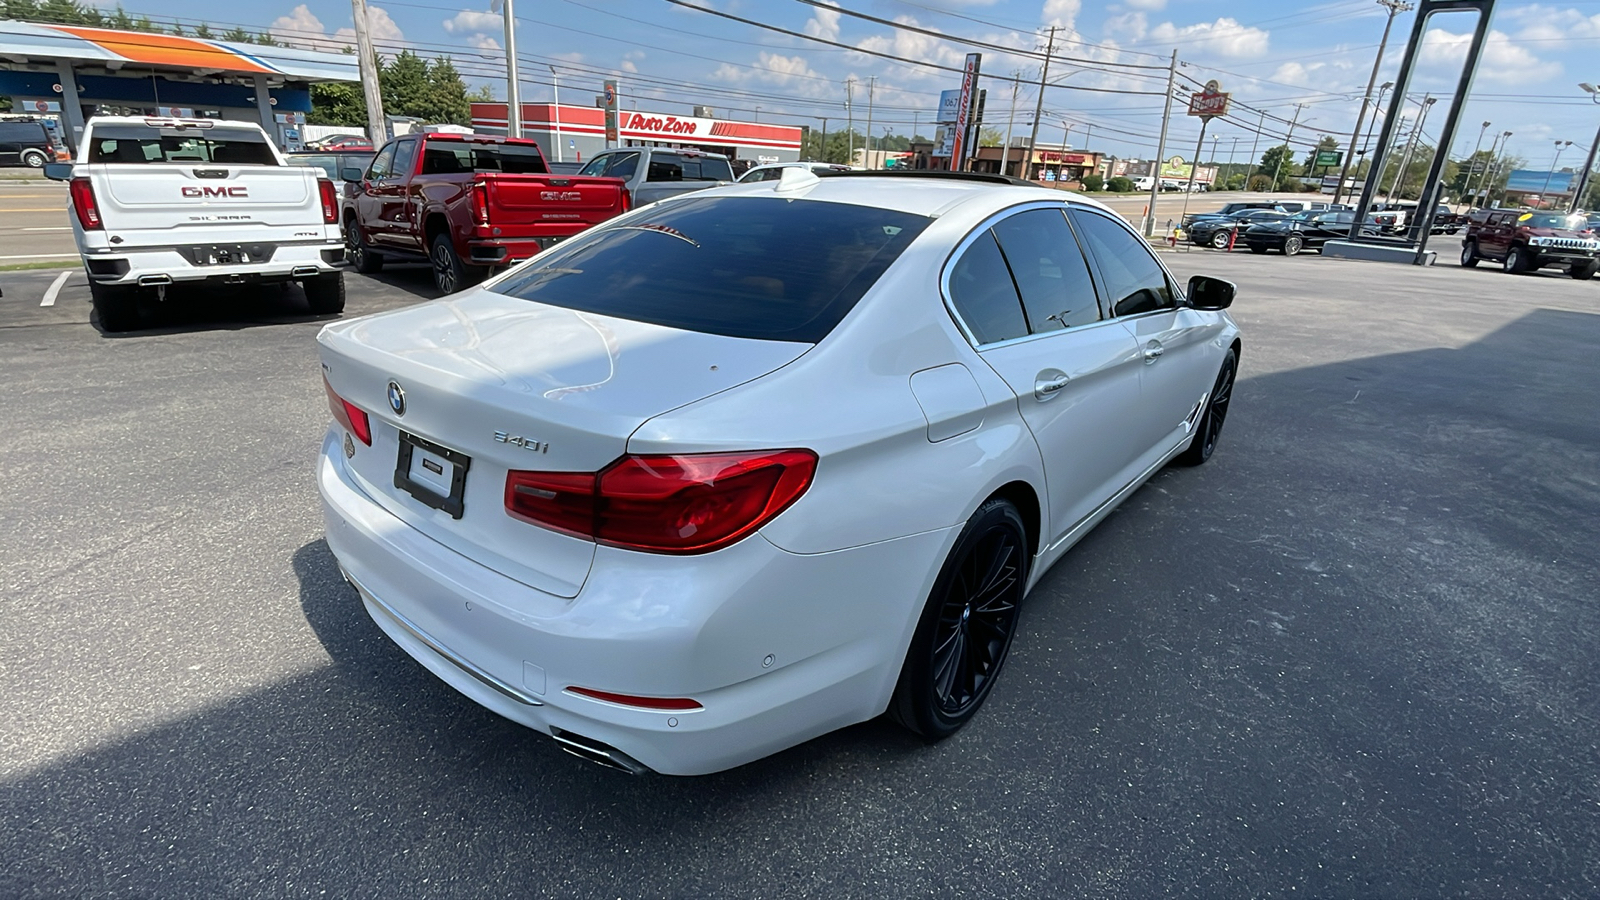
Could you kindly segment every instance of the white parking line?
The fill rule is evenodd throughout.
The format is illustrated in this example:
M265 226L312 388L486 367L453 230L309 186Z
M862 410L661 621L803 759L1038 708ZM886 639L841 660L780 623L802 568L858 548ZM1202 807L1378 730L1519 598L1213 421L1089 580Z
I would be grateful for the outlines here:
M55 305L59 293L64 283L76 272L69 270L60 273L47 290L40 304L41 307L50 307Z

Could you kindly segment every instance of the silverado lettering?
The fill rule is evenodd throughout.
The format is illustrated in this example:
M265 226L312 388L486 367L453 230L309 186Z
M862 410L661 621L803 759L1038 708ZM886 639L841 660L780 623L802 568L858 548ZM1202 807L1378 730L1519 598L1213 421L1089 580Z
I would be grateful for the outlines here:
M248 188L244 186L206 186L202 187L190 186L183 186L181 190L182 196L188 198L204 198L217 197L244 198L248 197Z

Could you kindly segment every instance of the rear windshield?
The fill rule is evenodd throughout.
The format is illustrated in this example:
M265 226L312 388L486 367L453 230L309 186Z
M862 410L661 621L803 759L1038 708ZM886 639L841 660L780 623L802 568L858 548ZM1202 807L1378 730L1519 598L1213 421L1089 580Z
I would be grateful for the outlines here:
M483 144L456 142L428 141L425 145L421 174L453 174L483 172L501 172L511 174L546 174L548 170L538 147L533 145Z
M683 156L675 154L657 153L651 155L647 177L647 181L733 181L732 167L726 158L718 156Z
M691 198L668 203L647 217L585 233L539 256L527 268L493 288L497 292L558 307L732 337L815 343L828 334L929 222L927 217L863 206L772 197Z
M243 165L278 165L277 161L261 133L251 130L221 128L199 129L177 129L131 126L115 126L94 129L89 150L89 163L172 163L202 162Z

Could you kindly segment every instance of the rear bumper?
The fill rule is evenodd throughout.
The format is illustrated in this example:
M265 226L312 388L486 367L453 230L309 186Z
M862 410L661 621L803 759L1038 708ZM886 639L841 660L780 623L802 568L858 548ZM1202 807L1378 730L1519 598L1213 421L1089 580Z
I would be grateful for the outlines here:
M566 239L572 235L517 238L498 237L491 239L472 239L468 241L465 259L470 263L481 265L504 265L530 258Z
M677 558L599 547L591 574L577 598L563 599L520 584L438 544L388 513L363 492L346 472L337 425L326 437L317 470L330 548L376 624L402 649L464 695L502 716L553 736L602 744L652 770L666 774L703 774L741 765L835 729L876 716L887 707L913 627L935 574L958 529L951 528L833 553L802 555L782 551L758 535L710 555ZM629 695L692 698L704 707L693 711L650 711L592 699L567 691L573 685Z
M345 266L343 242L331 241L250 245L270 247L270 257L259 261L209 263L216 255L208 251L206 244L153 248L116 248L106 252L84 253L83 258L90 278L99 283L110 285L159 284L216 281L226 282L283 280L321 275L339 271ZM204 259L206 264L197 265L194 259Z

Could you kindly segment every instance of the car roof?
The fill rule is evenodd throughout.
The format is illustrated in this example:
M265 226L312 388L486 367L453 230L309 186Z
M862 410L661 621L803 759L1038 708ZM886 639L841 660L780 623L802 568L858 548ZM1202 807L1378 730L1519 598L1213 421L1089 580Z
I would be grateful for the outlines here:
M817 183L797 189L787 195L798 199L872 206L917 215L932 216L970 205L988 205L998 209L1024 202L1051 200L1074 203L1112 212L1104 203L1080 194L1020 182L1010 183L962 177L965 173L935 173L944 177L903 173L856 172L818 179ZM716 194L739 195L760 195L774 192L781 182L767 181L735 184L681 195L686 198Z

